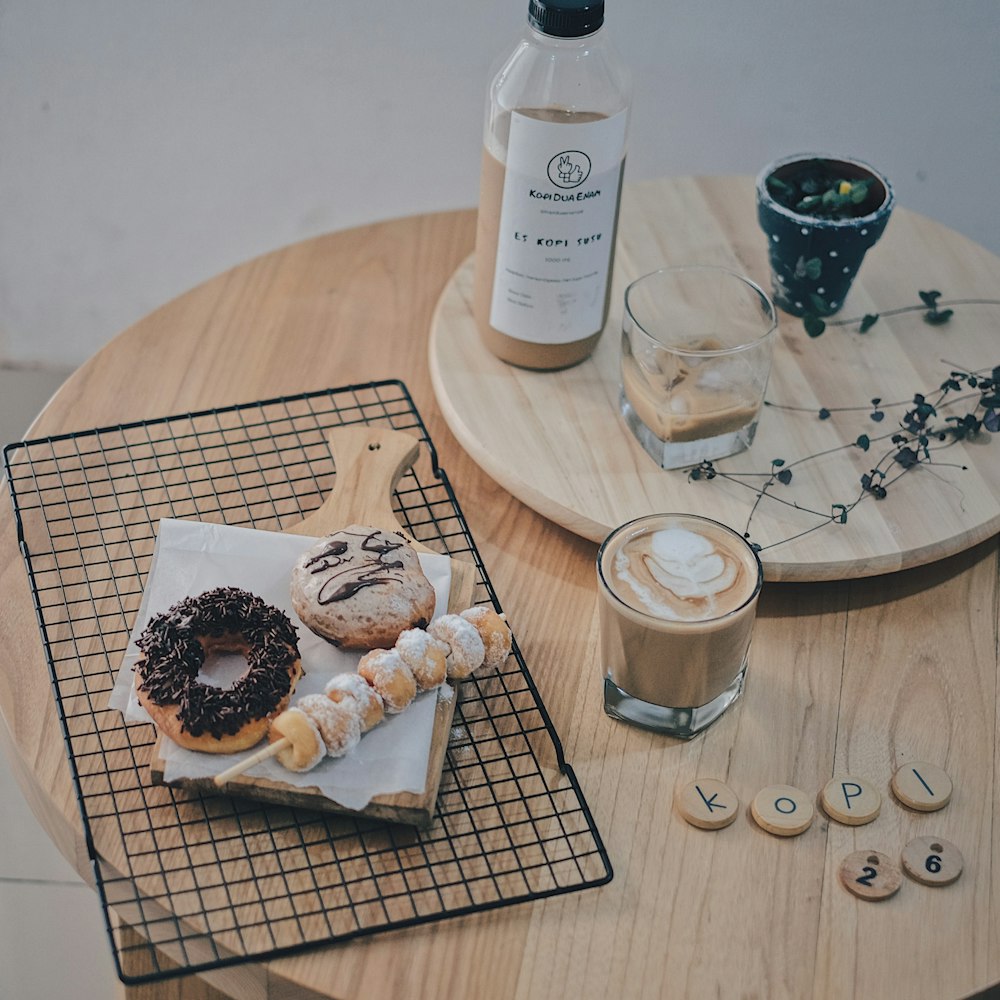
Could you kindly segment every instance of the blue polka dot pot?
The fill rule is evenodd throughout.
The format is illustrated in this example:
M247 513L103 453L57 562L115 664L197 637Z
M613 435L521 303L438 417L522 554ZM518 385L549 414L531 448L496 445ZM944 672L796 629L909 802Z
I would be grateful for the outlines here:
M894 195L888 180L874 168L856 159L815 154L799 154L774 161L762 170L755 182L758 220L768 240L774 302L783 310L795 316L830 316L841 308L867 251L882 236L894 205ZM781 180L794 177L804 166L824 160L836 177L851 181L869 179L868 195L858 209L866 214L845 218L826 218L802 214L778 202L768 190L767 179L773 176Z

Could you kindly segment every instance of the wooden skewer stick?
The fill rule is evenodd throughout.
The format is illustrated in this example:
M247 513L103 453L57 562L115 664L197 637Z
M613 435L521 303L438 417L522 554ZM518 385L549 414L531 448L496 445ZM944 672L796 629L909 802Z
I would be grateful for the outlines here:
M285 748L291 745L291 740L287 737L283 737L269 744L242 760L216 775L213 779L214 783L217 787L223 787L232 779L242 774L258 763L275 756Z

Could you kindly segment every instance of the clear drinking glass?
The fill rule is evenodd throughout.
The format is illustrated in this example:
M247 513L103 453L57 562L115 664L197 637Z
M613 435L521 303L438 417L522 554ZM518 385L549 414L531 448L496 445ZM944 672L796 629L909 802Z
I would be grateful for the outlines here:
M720 717L742 692L763 572L756 550L737 532L716 521L695 515L663 513L643 516L618 528L606 538L597 556L598 601L605 712L612 717L679 738L691 738Z
M765 292L751 280L725 268L704 264L661 269L638 279L626 288L621 349L621 411L626 423L642 446L664 469L682 468L740 452L752 444L771 368L772 349L777 327L776 309Z

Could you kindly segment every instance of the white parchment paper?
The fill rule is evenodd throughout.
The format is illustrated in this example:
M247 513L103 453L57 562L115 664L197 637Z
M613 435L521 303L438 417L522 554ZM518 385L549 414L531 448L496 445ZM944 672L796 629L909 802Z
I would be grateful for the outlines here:
M356 670L361 654L340 650L305 628L293 610L289 593L290 571L299 555L315 543L315 538L191 521L161 519L152 564L140 608L108 705L122 712L126 723L151 721L135 697L133 667L142 654L135 643L150 618L183 599L216 587L232 586L247 590L285 612L298 629L300 655L305 673L297 685L292 703L305 694L320 693L334 674ZM359 745L343 758L326 758L309 773L289 772L273 759L261 763L246 773L305 788L317 788L321 793L349 809L363 809L374 796L403 791L420 793L425 787L437 692L420 694L404 712L390 717L364 735ZM214 776L254 751L228 756L187 751L161 736L164 781ZM446 612L450 587L450 559L443 555L419 553L421 565L437 594L435 617ZM220 686L229 686L247 666L244 660L236 655L214 660L210 676L200 678ZM443 687L440 697L451 697L452 691Z

